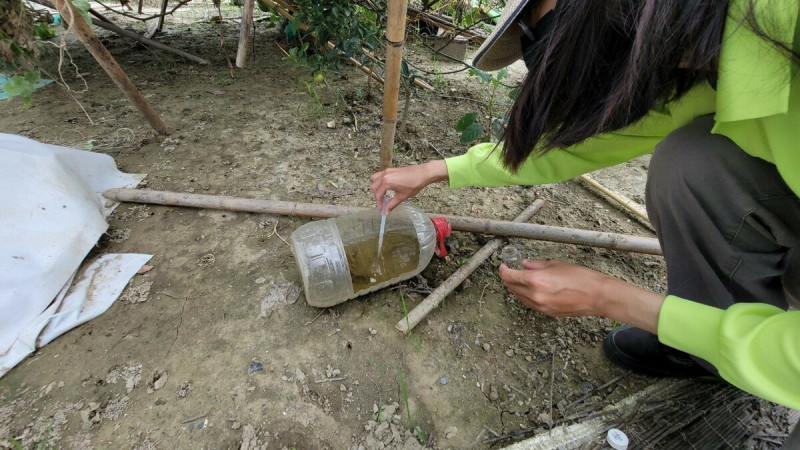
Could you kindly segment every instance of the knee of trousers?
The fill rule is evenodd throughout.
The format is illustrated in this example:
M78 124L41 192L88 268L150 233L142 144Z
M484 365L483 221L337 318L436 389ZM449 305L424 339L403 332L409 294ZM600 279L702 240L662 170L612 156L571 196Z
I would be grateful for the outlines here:
M649 213L652 207L657 209L680 210L682 204L690 198L700 203L719 201L728 184L723 179L731 175L725 161L733 155L742 154L742 150L726 137L709 133L713 122L710 117L706 120L699 119L692 123L676 130L663 139L656 147L650 162L646 190L646 200Z

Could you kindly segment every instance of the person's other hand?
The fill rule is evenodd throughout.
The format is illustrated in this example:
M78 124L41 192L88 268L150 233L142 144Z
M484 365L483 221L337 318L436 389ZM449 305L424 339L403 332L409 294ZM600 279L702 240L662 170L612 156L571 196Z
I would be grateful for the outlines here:
M371 189L374 195L378 209L382 209L384 198L388 190L394 191L394 196L389 201L386 211L390 212L403 201L416 195L425 187L434 182L448 180L447 164L442 160L436 160L424 164L397 168L388 168L371 176Z
M603 295L609 282L617 281L617 279L585 267L557 260L539 261L524 260L523 264L524 270L515 270L508 268L505 264L501 264L499 274L509 291L515 295L522 304L550 316L562 317L575 316L599 315L598 303L603 300Z

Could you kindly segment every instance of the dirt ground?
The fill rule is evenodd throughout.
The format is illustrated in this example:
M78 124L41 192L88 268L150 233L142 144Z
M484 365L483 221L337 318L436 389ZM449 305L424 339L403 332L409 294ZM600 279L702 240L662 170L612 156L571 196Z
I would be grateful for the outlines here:
M135 276L121 298L106 313L41 348L0 380L0 448L496 448L576 422L657 382L610 365L602 355L601 340L616 324L600 318L556 319L525 309L505 290L496 273L497 257L486 262L405 338L394 325L492 237L456 231L447 241L449 257L433 260L418 278L323 310L305 304L300 276L287 240L292 231L309 219L123 203L109 219L110 229L86 260L111 252L152 253L151 270ZM233 13L219 24L209 3L197 3L184 15L169 19L158 40L212 61L203 66L100 30L101 40L168 126L169 136L157 136L81 45L69 38L60 71L73 93L55 84L38 91L29 110L17 100L0 104L0 131L110 155L124 172L148 174L141 186L150 189L353 206L373 206L367 177L377 169L381 122L381 90L352 66L307 90L310 74L286 60L278 45L286 46L280 32L258 21L251 55L245 69L232 69L239 31ZM618 206L575 180L548 186L451 190L443 184L431 186L412 201L426 212L511 220L538 196L548 201L532 221L541 224L654 237L653 231ZM416 164L466 151L453 127L464 113L483 110L489 90L464 73L446 74L460 65L437 61L415 39L409 39L409 60L434 72L421 74L436 91L417 90L411 103L407 130L398 132L394 165ZM660 257L514 238L509 242L530 259L556 258L579 263L662 293L666 289L665 268ZM794 416L784 409L747 396L747 410L752 419L741 441L720 443L718 448L778 448ZM606 185L642 203L647 157L593 175ZM41 60L51 76L58 78L59 53L53 46ZM633 448L659 448L630 429ZM605 432L583 446L603 449ZM123 22L142 33L145 25Z

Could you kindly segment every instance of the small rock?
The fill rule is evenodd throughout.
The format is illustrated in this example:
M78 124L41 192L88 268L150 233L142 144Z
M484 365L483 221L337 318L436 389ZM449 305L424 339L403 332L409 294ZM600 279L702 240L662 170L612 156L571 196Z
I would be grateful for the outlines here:
M449 380L449 378L445 376L444 376L439 379L439 381L440 385L444 385L448 384Z
M445 429L444 434L445 439L449 439L453 438L457 435L458 429L454 426L450 426Z
M253 373L256 372L263 371L263 364L259 362L255 361L251 361L248 368L248 375Z
M155 380L153 384L153 388L154 390L158 390L162 388L166 383L168 379L168 373L164 372Z

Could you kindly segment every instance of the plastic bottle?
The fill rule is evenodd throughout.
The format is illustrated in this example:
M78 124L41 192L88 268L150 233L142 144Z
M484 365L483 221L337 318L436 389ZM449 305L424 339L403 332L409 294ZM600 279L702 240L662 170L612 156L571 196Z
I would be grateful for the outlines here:
M450 234L450 225L442 218L431 218L413 205L403 202L387 216L383 243L380 256L378 252L378 238L381 215L379 211L373 210L308 223L296 229L291 236L292 249L301 274L307 302L314 307L329 307L388 286L417 275L427 266L434 253L444 257L443 238Z

